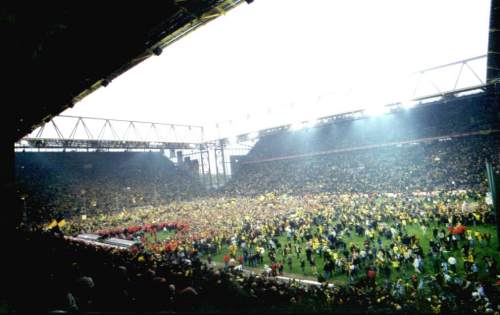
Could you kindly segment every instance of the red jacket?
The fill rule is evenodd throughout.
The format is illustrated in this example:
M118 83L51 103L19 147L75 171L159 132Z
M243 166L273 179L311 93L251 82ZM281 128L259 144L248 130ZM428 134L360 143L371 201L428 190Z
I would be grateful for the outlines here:
M376 272L375 271L370 269L367 274L368 278L373 279L375 279L376 275Z

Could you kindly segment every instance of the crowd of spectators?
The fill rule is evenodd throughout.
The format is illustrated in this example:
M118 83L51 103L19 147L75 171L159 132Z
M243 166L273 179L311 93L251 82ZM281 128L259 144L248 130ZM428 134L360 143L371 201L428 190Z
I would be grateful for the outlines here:
M259 140L246 157L247 161L282 156L286 156L339 149L406 141L424 138L437 137L481 131L499 130L500 120L500 108L487 98L469 99L443 102L433 105L421 106L380 116L349 120L340 120L330 124L289 132L280 133L263 137Z
M498 167L500 139L497 135L480 135L460 138L413 143L375 148L349 151L298 158L290 158L254 163L250 161L244 161L238 166L239 170L225 189L229 194L255 195L270 191L293 194L327 192L351 193L370 192L399 192L470 189L485 193L488 186L485 170L485 161L493 162L494 167ZM279 144L272 147L280 149Z
M174 203L162 209L152 208L128 214L111 214L102 220L98 218L70 221L62 228L67 234L85 232L86 228L107 227L97 233L131 239L146 231L161 230L165 225L152 223L141 229L136 227L146 222L178 222L179 232L167 240L146 242L144 248L127 251L112 250L46 235L43 247L31 241L29 245L39 249L29 253L49 268L40 274L57 274L57 280L50 280L60 287L60 299L52 295L39 297L46 307L70 310L75 307L85 311L133 310L148 311L213 311L246 309L251 310L298 310L398 312L420 311L426 313L457 312L497 312L499 292L494 282L498 272L496 251L485 251L496 236L482 232L476 227L493 223L493 214L481 195L463 191L404 194L318 194L294 196L267 194L258 198L246 197L229 199L213 198ZM275 277L295 254L316 272L320 286L309 286L295 282L282 283ZM244 275L241 267L262 267L263 255L269 256L274 265L262 274ZM216 268L206 256L224 253L229 258L223 268ZM338 275L347 275L348 282L331 286L326 282ZM420 240L412 230L416 227L429 236L427 241ZM361 245L350 241L355 234L364 240ZM29 304L24 307L39 307L41 304ZM70 226L77 226L82 230L72 231ZM41 279L34 283L47 283Z
M20 196L24 198L24 205L30 221L39 223L50 220L56 217L70 217L74 215L93 215L148 205L157 206L178 199L188 199L192 196L199 195L203 192L203 187L196 174L191 173L174 165L167 157L158 152L17 152L16 157L16 174L17 184Z
M367 301L374 300L369 296L364 296L363 288L357 289L355 285L350 289L306 286L296 282L281 282L275 279L252 274L244 276L241 271L216 269L200 260L195 253L174 252L163 256L145 253L134 254L130 251L111 249L89 245L82 242L66 240L48 233L27 233L23 236L29 238L29 247L24 249L32 256L36 256L39 265L33 269L28 257L20 256L25 271L16 276L16 283L30 283L30 287L16 286L12 288L11 309L20 312L134 312L233 312L250 311L268 313L279 311L290 310L290 305L294 306L294 310L309 312L331 310L333 304L339 312L348 310L362 312Z
M32 284L28 290L20 286L12 291L11 307L16 310L113 311L237 311L242 309L256 311L402 312L445 313L499 313L498 253L490 248L499 240L486 230L495 222L495 215L485 199L487 188L485 161L491 161L497 171L499 162L498 111L480 102L474 106L466 102L450 102L376 118L337 123L324 127L263 137L239 165L231 181L219 191L208 196L195 176L177 168L164 155L153 153L16 153L16 176L32 221L49 222L56 214L66 218L66 224L43 233L37 229L23 232L22 237L25 241L16 280ZM62 235L75 235L89 233L141 241L145 245L128 251L108 248L66 239ZM280 281L275 276L297 265L308 269L322 285L312 286L293 281ZM156 232L174 230L166 239L155 239ZM224 254L223 267L216 266L211 259ZM243 268L263 268L262 272L245 274ZM482 134L454 137L448 135L478 131ZM35 269L29 262L35 257L39 264ZM339 276L345 277L345 283L334 282ZM405 144L384 144L415 139ZM55 291L43 290L49 282ZM427 137L442 137L434 140L418 141ZM318 153L298 158L292 155ZM375 147L359 149L363 144ZM145 237L149 232L153 237L152 241Z

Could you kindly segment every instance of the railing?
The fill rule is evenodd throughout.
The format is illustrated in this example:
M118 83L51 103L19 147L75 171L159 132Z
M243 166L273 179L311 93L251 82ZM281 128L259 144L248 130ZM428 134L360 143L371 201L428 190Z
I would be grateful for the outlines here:
M371 103L369 98L363 101L357 100L357 96L368 93L362 89L366 88L361 84L359 90L350 90L344 95L335 93L333 100L331 95L322 95L311 98L309 102L304 102L309 107L307 111L311 112L320 100L328 111L344 104L352 104L353 108L352 112L363 112L364 106L369 107L374 103L382 104L419 102L447 95L459 96L463 93L482 90L486 87L486 70L487 54L421 70L393 82L385 87L382 95L387 95L387 100L373 100ZM297 114L303 109L292 104L264 109L260 112L246 113L234 119L219 122L215 124L216 133L220 139L225 138L236 137L241 141L257 138L264 130L279 129L300 123L296 121L289 121L286 125L283 113L287 113L287 116L293 116L311 120L323 119L319 117L335 117L346 116L345 111L332 115L326 112L327 116L322 114L312 118ZM261 122L269 122L268 126L262 126ZM270 123L276 121L275 126Z
M44 123L14 145L18 148L132 148L190 149L194 148L203 141L203 127L199 126L125 120L60 115Z

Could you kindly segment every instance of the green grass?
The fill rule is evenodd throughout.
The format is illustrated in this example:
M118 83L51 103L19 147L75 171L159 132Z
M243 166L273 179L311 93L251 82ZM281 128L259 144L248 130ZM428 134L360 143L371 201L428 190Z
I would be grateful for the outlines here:
M475 260L479 268L479 278L487 280L489 276L484 273L484 265L482 259L485 255L489 255L498 259L498 251L497 253L498 242L496 230L496 226L492 225L479 225L472 230L483 232L488 232L492 234L492 238L489 246L480 247L477 244L475 248L476 255ZM304 273L300 267L300 262L296 257L294 251L293 254L292 270L291 271L286 263L284 269L285 275L294 276L298 278L316 279L307 261ZM409 225L405 228L409 236L414 235L420 239L420 242L426 256L430 251L429 246L429 240L432 235L432 230L434 226L429 227L425 236L422 232L419 225ZM399 278L407 279L415 273L412 264L402 265L401 272L397 274L394 270L391 274L391 280L396 280ZM459 242L459 249L447 254L452 255L457 259L457 270L460 275L464 275L463 264L463 258L460 250L464 240ZM365 238L357 236L355 233L351 233L351 237L343 239L349 247L352 242L358 246L362 246ZM224 246L212 259L219 264L223 265L223 256L229 253L228 246ZM328 281L336 283L347 283L347 277L344 273L337 272ZM425 274L433 273L433 268L431 258L424 256L424 262ZM157 233L159 240L175 237L175 231L161 231ZM317 271L322 273L324 262L323 258L319 255L313 254L315 257ZM264 263L256 265L258 269L263 269L264 264L272 265L266 251L264 258ZM282 245L287 243L286 235L277 237ZM382 236L383 247L388 246L391 241ZM302 256L305 257L305 243L300 243L300 238L298 241L302 247ZM379 273L377 280L381 282L386 278ZM237 257L243 254L240 247L237 252ZM277 254L277 261L283 260L281 254ZM147 237L152 240L151 236L146 233ZM441 225L437 227L440 229L445 227ZM294 243L292 238L292 250ZM364 275L364 269L360 274ZM208 257L205 254L204 258Z
M175 230L168 230L164 231L162 230L157 232L157 237L159 241L162 241L170 239L175 239L175 238L177 231ZM154 241L154 239L151 233L146 232L145 235L149 243Z

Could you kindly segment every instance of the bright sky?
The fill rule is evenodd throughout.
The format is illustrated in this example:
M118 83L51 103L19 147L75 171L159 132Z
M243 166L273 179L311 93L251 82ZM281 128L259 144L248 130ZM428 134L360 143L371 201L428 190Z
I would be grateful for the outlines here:
M353 108L363 108L395 98L405 98L402 87L394 88L391 82L401 83L409 74L418 70L485 54L487 49L490 0L343 0L255 0L251 5L243 4L166 48L161 56L153 56L114 80L108 87L99 89L63 114L172 123L204 125L208 138L212 138L256 130L266 127L347 111ZM220 127L217 133L215 127L217 121Z

